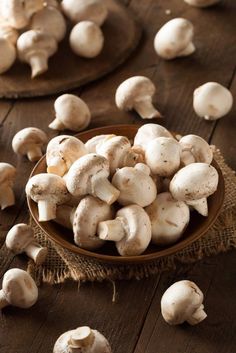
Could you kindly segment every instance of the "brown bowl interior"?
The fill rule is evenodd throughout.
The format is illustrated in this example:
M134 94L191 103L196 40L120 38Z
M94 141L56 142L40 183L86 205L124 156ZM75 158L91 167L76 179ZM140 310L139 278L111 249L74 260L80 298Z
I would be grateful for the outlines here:
M219 174L219 184L216 192L208 198L209 213L208 217L203 217L196 212L192 212L190 222L181 239L176 243L167 247L159 247L154 245L150 245L143 255L128 257L129 256L120 257L113 242L108 242L100 249L96 251L90 251L80 248L74 244L72 231L69 230L51 221L47 222L39 222L37 204L29 198L27 198L28 204L31 214L38 225L46 234L49 238L61 246L79 255L85 256L110 263L124 264L125 263L141 263L154 260L161 257L170 255L181 250L204 235L217 218L223 204L224 196L224 181L222 173L216 161L213 161L212 165L216 168ZM113 134L126 136L132 140L136 133L139 127L138 125L115 125L89 130L75 135L84 142L93 137L100 134ZM46 172L46 160L44 155L34 168L31 174L31 177L36 174Z

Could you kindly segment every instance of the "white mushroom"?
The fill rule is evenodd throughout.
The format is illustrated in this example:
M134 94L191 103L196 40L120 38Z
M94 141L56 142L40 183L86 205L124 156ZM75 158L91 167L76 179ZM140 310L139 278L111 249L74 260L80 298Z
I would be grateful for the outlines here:
M166 137L173 138L172 134L164 127L158 124L149 123L144 125L139 128L134 138L134 146L138 146L142 148L145 151L147 144L154 139L158 137Z
M187 4L197 7L202 7L202 8L214 5L220 2L222 0L184 0Z
M186 135L179 140L179 143L182 149L181 156L181 163L184 165L191 164L189 163L199 162L211 164L211 163L213 159L213 152L211 146L204 139L199 136L190 134L192 135Z
M62 178L57 175L51 174L42 173L32 176L28 181L26 185L26 192L27 196L31 198L38 203L39 221L41 222L50 220L56 218L56 206L62 204L69 200L70 196L66 188L65 182Z
M100 26L103 24L106 19L108 15L108 10L104 1L102 0L62 0L61 5L61 7L64 13L72 22L77 23L83 21L91 21Z
M191 22L183 18L176 18L167 22L157 33L154 40L154 47L157 54L161 57L168 60L183 56L187 56L191 54L195 51L195 47L192 41L194 32L193 26Z
M50 128L54 130L62 130L67 129L78 132L84 129L89 125L91 118L91 114L89 108L85 102L80 98L74 95L70 94L63 94L57 98L54 104L55 113L56 117L49 125Z
M47 143L48 139L47 135L40 129L33 127L29 127L21 130L17 133L15 135L13 138L12 143L12 147L15 153L17 153L23 155L27 155L28 159L32 162L38 161L42 156L43 155L42 150L42 149L46 143Z
M55 137L48 143L46 153L47 172L55 174L62 176L67 173L73 163L83 155L87 154L87 150L85 146L82 141L81 141L75 137L67 135L61 135Z
M38 289L33 279L27 272L17 268L14 268L7 271L4 275L2 285L2 290L0 290L0 309L10 305L22 308L28 308L34 305L38 298Z
M192 163L179 170L174 176L170 183L170 191L174 199L181 201L191 201L206 198L215 192L217 188L219 178L217 170L212 166L208 164L204 163Z
M6 239L6 247L14 253L16 254L20 254L24 252L38 265L42 264L45 260L47 255L47 247L41 247L36 241L34 237L34 231L29 225L21 223L23 224L18 224L12 227L8 233Z
M175 243L182 235L186 228L189 222L190 218L190 214L189 207L183 202L174 200L169 192L165 192L157 195L157 197L152 204L145 208L145 210L150 218L152 229L152 242L157 245L167 245Z
M204 298L203 294L197 285L193 282L186 280L175 282L175 283L168 288L163 295L161 301L161 309L162 315L165 321L171 325L176 325L181 324L186 321L191 325L195 325L199 323L204 320L207 316L204 310L203 300Z
M228 114L232 107L233 103L233 97L230 91L226 88L218 83L214 82L208 82L199 87L194 91L193 98L193 107L195 111L198 116L206 119L207 120L215 120L220 118Z
M18 54L20 61L28 63L31 67L32 73L31 77L34 78L40 75L48 70L48 60L57 50L57 43L55 39L51 36L45 33L41 32L37 30L30 30L25 32L18 38L17 45Z
M73 52L77 55L86 58L93 58L98 56L101 52L103 48L104 44L104 37L103 33L98 25L93 22L89 21L83 21L76 24L73 28L70 34L69 40L70 46Z
M70 353L74 352L80 353L78 352L85 353L111 353L111 348L107 340L101 333L86 326L78 328L74 330L67 331L60 336L56 342L53 349L53 353Z
M137 205L130 205L123 208L118 211L114 220L110 220L99 223L98 228L98 235L100 239L106 240L115 241L117 250L121 256L134 256L142 254L147 248L151 240L151 225L150 220L147 214L143 209L143 208Z
M115 101L118 108L125 111L134 110L144 119L149 119L161 117L161 114L156 109L153 105L152 100L154 94L156 90L155 86L152 81L148 78L143 76L134 76L122 82L119 86L116 91L115 97Z
M192 209L197 211L199 214L205 217L209 216L208 215L208 206L207 199L205 196L204 198L196 200L189 201L185 202L190 206L190 210Z
M106 140L116 136L117 135L111 134L104 134L100 135L97 135L86 141L85 146L89 153L96 153L96 149L97 149L99 145L106 141Z
M120 194L118 198L118 202L122 205L136 204L142 207L145 207L152 203L155 199L157 194L157 188L155 184L150 175L150 168L144 165L144 168L140 168L140 164L138 164L134 167L125 167L118 170L114 175L112 179L112 183L119 191L120 189Z
M12 44L15 45L19 36L19 35L18 31L14 28L10 26L8 22L3 20L0 17L0 38L4 38L5 39ZM3 53L2 50L1 53Z
M3 37L0 37L0 51L1 55L0 64L0 74L1 74L9 70L10 68L14 63L16 59L16 50L14 46L10 41Z
M16 173L16 169L10 164L1 162L0 165L0 206L1 210L2 210L15 204L15 198L14 193L12 189L15 178Z
M88 154L83 156L73 164L68 172L66 180L66 184L69 191L72 195L77 197L82 196L89 194L99 198L100 199L109 204L114 203L117 199L120 193L108 180L109 174L109 162L102 156L95 154Z

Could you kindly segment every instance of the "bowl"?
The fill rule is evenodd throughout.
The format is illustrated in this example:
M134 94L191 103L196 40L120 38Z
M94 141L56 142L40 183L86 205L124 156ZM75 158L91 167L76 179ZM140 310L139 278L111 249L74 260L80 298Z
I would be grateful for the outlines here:
M161 247L154 245L149 245L148 249L141 255L135 256L121 256L119 255L113 242L107 242L101 249L94 251L89 251L76 246L73 241L73 232L59 225L52 221L44 222L39 222L37 204L31 198L27 197L28 206L31 214L37 224L52 241L74 253L108 263L123 264L135 264L149 262L162 257L171 255L183 249L204 235L207 231L214 223L222 207L224 199L224 181L222 173L216 161L213 160L212 164L217 170L219 174L219 184L216 192L208 198L209 213L208 217L204 217L194 211L191 214L190 222L184 233L179 241L172 245L167 247ZM113 126L108 126L85 131L76 135L81 140L84 142L93 137L100 134L113 134L126 136L132 140L140 126L138 125L115 125ZM31 173L30 177L37 174L46 172L46 158L44 155L35 166Z

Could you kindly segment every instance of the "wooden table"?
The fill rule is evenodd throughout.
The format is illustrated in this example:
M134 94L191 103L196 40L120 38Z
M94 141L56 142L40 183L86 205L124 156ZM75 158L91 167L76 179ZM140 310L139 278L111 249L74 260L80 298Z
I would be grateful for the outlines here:
M53 286L43 284L40 289L38 303L30 309L26 310L9 307L0 312L0 353L43 353L52 352L53 343L62 332L86 324L103 332L110 340L114 353L236 353L236 347L236 298L236 250L189 265L179 265L175 270L139 281L134 280L116 282L117 300L112 302L113 287L111 283L82 283L78 289L78 283L70 282ZM164 125L168 128L183 134L190 133L199 134L206 139L220 148L230 166L236 170L236 126L235 111L217 122L207 122L198 118L192 110L192 91L201 84L208 81L217 81L229 88L236 98L235 61L236 63L235 20L236 4L234 0L224 0L220 6L204 10L198 10L185 4L182 0L133 0L124 1L137 15L144 28L144 34L138 49L122 67L102 80L76 91L88 104L91 109L93 118L90 128L117 123L140 123L140 118L133 113L124 113L117 110L114 103L114 93L118 84L128 77L139 74L149 76L155 83L158 90L154 100L158 108L165 116ZM52 138L55 134L47 127L53 116L53 104L55 97L47 98L0 102L0 161L9 162L16 166L18 174L15 187L17 205L0 213L0 225L1 245L7 232L16 223L28 221L24 187L33 165L24 158L18 157L11 150L11 140L17 131L28 126L35 126L44 129ZM160 313L160 299L165 289L175 281L182 279L190 279L196 282L205 294L205 306L208 318L195 328L185 325L174 327L168 326L163 320ZM184 17L192 21L195 26L195 42L197 49L195 54L187 58L166 62L156 56L153 49L153 40L156 30L167 21L175 17ZM1 277L8 268L17 267L26 268L27 260L23 255L16 258L11 262L5 259L1 266ZM171 9L171 16L166 13L167 9Z

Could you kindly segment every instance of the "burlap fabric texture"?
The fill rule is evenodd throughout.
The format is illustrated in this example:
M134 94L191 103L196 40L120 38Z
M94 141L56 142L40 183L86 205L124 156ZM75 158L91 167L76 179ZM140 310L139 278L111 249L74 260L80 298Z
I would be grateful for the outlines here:
M46 262L41 266L36 267L32 261L29 261L28 270L31 274L38 282L59 283L71 278L76 281L99 281L106 280L129 279L134 278L139 279L168 270L174 269L177 262L182 264L194 262L205 257L220 253L236 247L236 179L235 172L226 165L222 156L217 149L214 157L221 169L225 180L225 198L222 210L216 222L204 236L181 251L175 254L149 263L138 265L117 265L98 262L94 260L76 255L48 240L40 228L31 220L33 226L35 231L35 235L40 244L48 247L49 251Z

